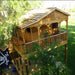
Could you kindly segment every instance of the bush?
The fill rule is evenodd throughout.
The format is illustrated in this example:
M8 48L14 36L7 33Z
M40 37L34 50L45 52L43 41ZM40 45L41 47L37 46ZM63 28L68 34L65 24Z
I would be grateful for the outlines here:
M32 51L31 49L32 53L34 49L36 52L34 54L30 55L31 56L27 59L30 61L31 61L31 65L36 67L34 68L33 68L29 70L29 74L32 73L32 75L38 75L36 74L41 75L66 75L67 72L66 71L67 67L64 65L66 64L64 64L60 61L58 61L56 53L57 48L53 48L57 45L57 42L53 43L55 42L49 44L49 42L48 44L45 40L44 45L45 43L45 48L43 48L42 44L38 45L34 43L34 45L33 43L31 47Z

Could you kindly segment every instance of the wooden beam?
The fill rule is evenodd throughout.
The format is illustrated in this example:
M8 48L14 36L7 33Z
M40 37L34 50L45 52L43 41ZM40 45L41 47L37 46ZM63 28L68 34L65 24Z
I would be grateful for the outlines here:
M61 40L61 22L57 23L59 24L59 43Z
M66 32L68 32L68 20L66 20Z
M22 35L23 41L25 44L25 29L20 31L22 32Z
M19 37L19 31L17 29L17 34L18 42L18 44L20 40Z
M67 32L68 34L68 18L66 21L66 41L68 37Z
M66 43L65 48L65 62L67 62L67 50L68 48Z
M61 22L58 23L59 27L59 35L61 32Z
M33 52L28 54L22 54L23 52L24 51L20 52L19 50L15 45L14 47L15 49L18 53L23 59L27 59L30 55L32 55L36 53L36 51ZM67 44L67 41L65 41L61 42L61 43L57 45L58 46L54 48L56 48L61 46Z
M40 27L38 25L38 35L39 45L40 43Z

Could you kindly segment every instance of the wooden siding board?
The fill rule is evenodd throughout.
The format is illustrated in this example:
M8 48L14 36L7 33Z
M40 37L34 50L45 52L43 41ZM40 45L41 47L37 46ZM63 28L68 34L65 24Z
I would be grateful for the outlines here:
M68 19L68 16L63 14L63 13L56 11L54 11L55 19L58 20L64 21Z

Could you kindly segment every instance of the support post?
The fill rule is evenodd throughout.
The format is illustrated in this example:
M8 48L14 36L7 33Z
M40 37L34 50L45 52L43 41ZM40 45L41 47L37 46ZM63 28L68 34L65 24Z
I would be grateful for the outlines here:
M65 48L65 62L67 62L67 50L68 48L66 43ZM67 41L67 37L68 29L68 18L66 21L66 39Z
M22 30L21 29L22 35L24 46L22 46L22 48L26 53L26 50L24 50L26 46L25 43L25 31L26 29Z
M19 36L19 30L17 30L17 34L18 42L19 45L19 39L20 41Z
M61 32L61 22L59 22L59 35Z
M38 26L38 35L39 45L40 43L40 26Z
M33 42L32 30L32 28L30 28L31 34L31 39Z
M66 20L66 32L68 32L68 20Z
M61 39L61 22L58 23L59 29L58 28L59 32L59 37L58 35L59 39L58 43L60 43ZM56 50L56 53L58 57L58 50Z
M68 48L66 43L65 48L65 62L67 62L67 50Z
M66 40L67 40L68 28L68 20L66 20Z
M59 31L59 44L61 41L61 22L58 23L59 29L58 28Z
M23 41L25 44L25 29L20 31L22 32L22 35Z

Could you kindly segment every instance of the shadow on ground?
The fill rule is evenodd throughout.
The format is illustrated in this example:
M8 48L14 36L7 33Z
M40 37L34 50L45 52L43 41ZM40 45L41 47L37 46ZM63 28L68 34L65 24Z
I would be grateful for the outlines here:
M72 73L72 75L74 75L75 73L75 25L69 25L68 28L68 60L67 64L70 69L71 69Z

